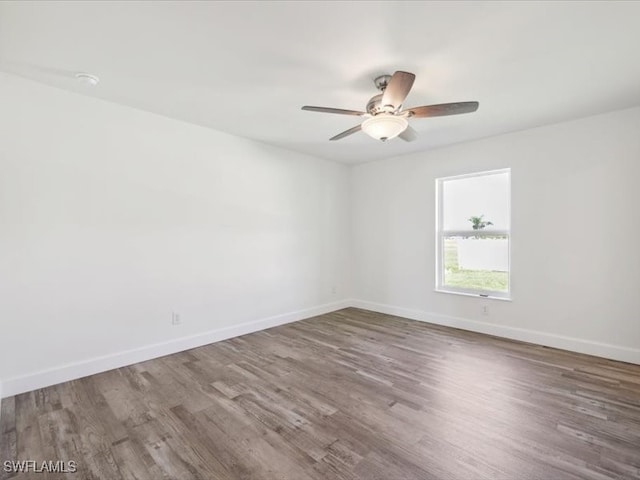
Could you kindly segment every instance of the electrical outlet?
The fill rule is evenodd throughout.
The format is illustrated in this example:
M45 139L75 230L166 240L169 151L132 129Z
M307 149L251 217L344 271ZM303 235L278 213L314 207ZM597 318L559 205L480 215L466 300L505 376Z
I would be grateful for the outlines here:
M180 325L181 323L181 318L180 314L176 313L177 312L172 312L172 325Z
M485 305L483 305L481 309L482 315L487 316L489 315L489 306Z
M337 294L337 288L336 286L332 286L331 290L331 294L335 294L333 295Z

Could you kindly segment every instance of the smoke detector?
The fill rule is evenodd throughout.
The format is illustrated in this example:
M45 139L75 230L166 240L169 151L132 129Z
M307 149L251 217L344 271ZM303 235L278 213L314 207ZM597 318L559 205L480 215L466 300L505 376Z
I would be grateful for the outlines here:
M99 79L97 76L82 72L80 72L75 74L75 78L76 78L78 82L86 86L94 87L95 86L99 83Z

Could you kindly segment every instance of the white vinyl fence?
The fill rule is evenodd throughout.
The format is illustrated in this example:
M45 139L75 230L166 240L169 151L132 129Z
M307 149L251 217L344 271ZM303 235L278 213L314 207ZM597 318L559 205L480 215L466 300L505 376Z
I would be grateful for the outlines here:
M509 249L507 239L467 238L465 239L457 239L458 259L459 268L464 270L508 271L509 259Z

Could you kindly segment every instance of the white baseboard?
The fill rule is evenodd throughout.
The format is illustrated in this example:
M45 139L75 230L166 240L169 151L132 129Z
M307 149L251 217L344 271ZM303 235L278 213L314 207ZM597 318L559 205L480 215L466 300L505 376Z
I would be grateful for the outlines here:
M0 399L45 387L145 361L235 337L339 310L350 306L351 302L347 299L328 304L266 318L210 331L194 335L175 339L130 350L92 358L78 362L57 366L26 375L3 379L1 384Z
M572 351L640 365L640 349L636 349L520 328L494 324L473 320L360 300L343 300L328 304L223 328L134 349L93 358L82 361L57 366L26 375L0 380L0 399L45 387L145 361L254 332L324 314L349 307L354 307L434 324L446 326Z
M359 308L439 325L452 327L545 346L636 364L640 364L640 349L636 349L565 336L532 330L495 324L423 311L410 309L389 305L360 300L351 300L351 306Z

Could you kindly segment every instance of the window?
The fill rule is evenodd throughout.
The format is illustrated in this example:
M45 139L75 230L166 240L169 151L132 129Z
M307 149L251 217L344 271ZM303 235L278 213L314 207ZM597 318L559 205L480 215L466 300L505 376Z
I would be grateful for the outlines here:
M477 295L500 298L510 298L510 170L506 169L460 176L436 179L437 201L437 229L436 287L438 291Z

